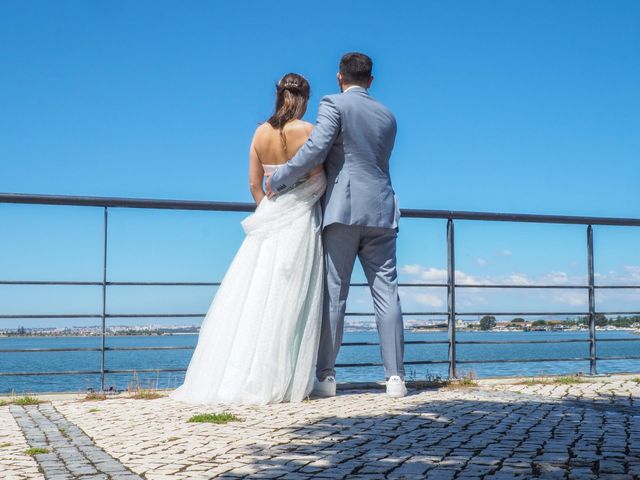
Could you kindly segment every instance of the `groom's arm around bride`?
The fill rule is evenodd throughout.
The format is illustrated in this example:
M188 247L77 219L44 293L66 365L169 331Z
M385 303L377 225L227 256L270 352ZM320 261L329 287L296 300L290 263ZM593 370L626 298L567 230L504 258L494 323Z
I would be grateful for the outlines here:
M340 114L330 96L325 96L321 101L319 106L317 122L308 140L292 158L275 172L269 181L270 189L277 195L289 189L302 177L324 162L340 131Z

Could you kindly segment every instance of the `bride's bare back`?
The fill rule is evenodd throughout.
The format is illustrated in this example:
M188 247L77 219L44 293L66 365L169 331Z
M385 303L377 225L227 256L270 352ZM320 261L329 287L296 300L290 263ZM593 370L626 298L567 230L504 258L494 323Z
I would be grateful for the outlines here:
M257 205L265 195L263 186L264 172L263 165L282 165L292 158L310 136L313 127L310 123L295 119L284 125L282 132L267 123L262 124L256 129L250 150L249 180L251 192ZM311 174L322 170L322 165L315 170ZM286 140L286 149L283 141L282 134Z

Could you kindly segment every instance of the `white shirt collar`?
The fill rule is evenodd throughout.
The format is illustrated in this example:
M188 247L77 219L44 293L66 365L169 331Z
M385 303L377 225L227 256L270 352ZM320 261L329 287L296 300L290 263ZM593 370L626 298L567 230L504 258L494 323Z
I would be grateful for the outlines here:
M345 93L350 90L356 88L365 88L357 85L353 85L349 87L344 90L343 93Z

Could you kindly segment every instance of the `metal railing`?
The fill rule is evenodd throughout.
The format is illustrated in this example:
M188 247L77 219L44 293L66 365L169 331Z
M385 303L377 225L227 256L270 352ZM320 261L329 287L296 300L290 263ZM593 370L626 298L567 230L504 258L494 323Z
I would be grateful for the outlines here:
M629 227L640 227L640 219L551 215L515 214L438 210L402 209L403 218L445 219L447 244L447 283L399 283L402 288L430 287L447 288L447 312L403 312L403 316L447 316L448 340L406 340L407 345L424 345L445 344L448 348L447 359L406 361L405 365L447 364L449 378L458 378L457 365L464 364L589 361L590 375L597 374L597 360L640 360L640 356L598 357L596 351L596 315L640 315L640 311L627 311L609 312L596 310L595 293L597 289L640 289L640 285L595 285L593 239L593 225ZM455 277L455 255L454 222L457 220L579 225L586 225L588 283L584 285L514 284L457 284ZM109 374L156 372L185 372L186 368L166 369L108 369L105 362L105 351L157 350L182 350L195 348L191 346L107 347L105 343L107 320L114 318L203 318L205 313L126 313L112 314L107 311L108 286L219 286L221 282L120 282L107 280L108 230L108 212L113 208L194 210L224 212L254 212L254 204L245 203L97 197L18 194L0 194L0 204L20 204L98 207L103 209L103 241L102 282L76 281L0 280L0 285L40 285L95 286L101 287L102 310L100 314L0 314L0 319L99 318L101 322L100 348L36 348L0 349L0 354L46 352L100 352L100 370L51 371L39 372L0 372L0 376L99 375L101 388L105 388L105 376ZM589 339L570 339L507 341L461 341L456 339L456 317L481 315L544 316L567 315L588 317ZM456 290L466 288L489 289L579 289L588 291L588 312L456 312ZM583 343L589 342L589 357L477 360L457 360L456 345ZM360 367L379 366L381 363L342 363L336 367ZM378 342L344 342L343 345L352 347L378 345ZM600 341L615 342L640 341L640 338L610 338ZM374 316L369 312L348 312L346 316ZM361 283L355 283L351 286L368 286Z

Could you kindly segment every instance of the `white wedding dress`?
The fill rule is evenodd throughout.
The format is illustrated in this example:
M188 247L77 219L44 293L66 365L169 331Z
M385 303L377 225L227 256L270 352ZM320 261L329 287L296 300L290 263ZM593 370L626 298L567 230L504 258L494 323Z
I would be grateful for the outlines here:
M197 404L263 404L287 401L301 401L310 394L313 383L322 311L323 269L321 236L321 213L318 201L326 188L326 179L323 172L301 181L291 190L271 200L265 197L252 215L242 222L246 237L225 276L202 324L197 345L186 373L184 384L171 394L172 399ZM266 174L273 172L276 167L264 165Z

